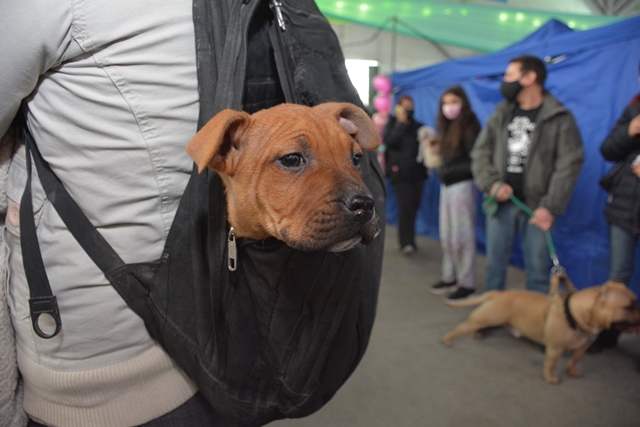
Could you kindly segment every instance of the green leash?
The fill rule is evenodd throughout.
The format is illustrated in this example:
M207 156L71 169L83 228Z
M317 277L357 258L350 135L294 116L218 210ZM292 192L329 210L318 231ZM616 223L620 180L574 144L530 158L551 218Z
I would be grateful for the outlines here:
M545 235L550 256L554 266L551 272L552 275L561 274L565 274L565 269L560 265L552 239L550 231L546 231ZM504 183L500 181L499 185L493 194L483 200L482 205L482 210L485 215L492 216L497 212L499 205L496 199L496 195L504 184ZM515 196L512 193L508 199L531 217L535 216L534 215L533 211L525 204Z

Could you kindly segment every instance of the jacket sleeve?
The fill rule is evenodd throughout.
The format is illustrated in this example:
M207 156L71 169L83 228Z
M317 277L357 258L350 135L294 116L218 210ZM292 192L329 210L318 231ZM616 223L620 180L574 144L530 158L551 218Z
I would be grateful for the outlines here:
M557 145L557 152L551 177L549 182L547 194L541 198L539 205L546 208L555 216L562 214L566 209L579 176L584 159L584 151L581 136L573 115L568 112L559 119L559 127L558 134L561 139Z
M493 163L493 155L495 147L496 137L496 130L497 114L493 113L489 118L486 124L482 129L476 140L473 148L471 152L471 169L474 181L477 187L482 191L488 193L492 185L501 179L498 171Z
M71 13L68 2L50 2L42 3L29 0L19 1L3 2L0 17L0 37L4 42L0 43L0 57L2 61L0 68L0 136L4 135L21 105L22 100L34 90L41 75L59 63L72 39L71 34Z
M631 121L639 111L634 111L631 106L627 106L622 114L618 119L614 126L600 148L601 153L606 160L617 162L626 159L627 156L640 148L640 137L630 137L628 133L628 126Z
M401 147L403 140L408 130L408 126L404 123L400 122L394 117L392 115L387 123L383 131L383 139L385 144L388 148L397 149Z

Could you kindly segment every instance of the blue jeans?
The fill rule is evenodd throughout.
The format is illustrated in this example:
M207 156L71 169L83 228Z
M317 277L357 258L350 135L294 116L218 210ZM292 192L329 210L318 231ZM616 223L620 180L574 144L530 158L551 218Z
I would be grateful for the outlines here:
M487 237L486 252L486 265L485 269L487 290L504 289L507 270L517 232L519 234L522 248L527 279L526 289L546 293L548 292L551 263L545 233L536 226L529 224L530 217L516 205L510 202L500 203L498 210L493 216L486 216L486 233Z
M611 223L609 228L610 246L610 269L609 278L617 280L628 285L632 275L635 253L635 247L639 236L634 236L623 229Z

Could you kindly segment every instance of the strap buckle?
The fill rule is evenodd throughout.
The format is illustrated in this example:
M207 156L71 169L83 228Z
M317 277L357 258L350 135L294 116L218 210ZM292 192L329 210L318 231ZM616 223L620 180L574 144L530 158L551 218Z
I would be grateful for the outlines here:
M34 330L37 335L42 338L47 339L54 337L61 331L61 321L56 296L46 296L42 297L29 298L29 302L32 324ZM55 321L55 330L50 334L45 333L40 327L38 322L39 318L43 314L49 315Z

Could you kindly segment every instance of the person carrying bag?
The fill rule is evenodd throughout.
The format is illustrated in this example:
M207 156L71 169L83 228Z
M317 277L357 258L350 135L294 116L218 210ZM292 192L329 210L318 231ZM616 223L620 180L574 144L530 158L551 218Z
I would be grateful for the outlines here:
M128 262L91 222L94 218L83 212L83 200L72 197L73 189L50 166L36 134L32 136L30 119L25 128L27 182L21 203L22 252L31 293L30 320L38 340L55 344L69 338L66 325L70 320L65 293L56 292L59 286L49 275L51 261L39 249L42 244L39 185L31 195L31 186L41 182L46 199L91 260L97 265L131 310L141 317L148 332L195 385L208 402L221 425L258 426L280 418L305 416L321 408L348 378L364 354L374 320L380 276L384 234L369 244L341 253L297 251L274 239L259 242L239 238L236 271L227 269L228 236L224 191L219 175L209 169L199 175L194 167L168 232L161 256L152 262ZM199 99L198 129L223 108L242 109L251 112L284 102L309 105L338 100L362 105L348 78L335 34L312 1L217 1L193 0ZM362 168L363 179L373 194L378 214L384 224L384 186L381 172L374 155L367 153ZM72 424L80 425L94 415L89 411L74 416ZM102 425L111 425L108 417L127 406L121 401L103 418ZM56 424L51 410L42 412L37 421Z

